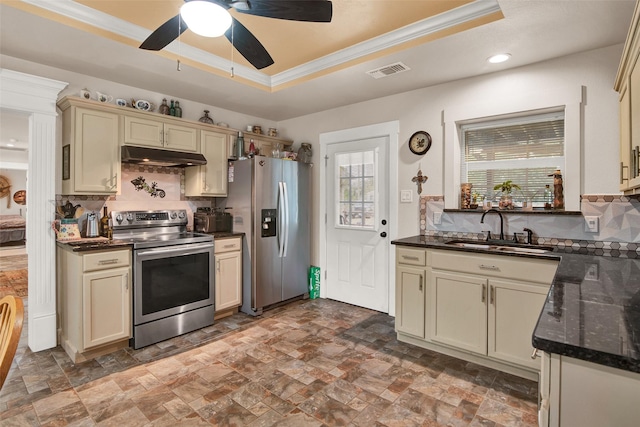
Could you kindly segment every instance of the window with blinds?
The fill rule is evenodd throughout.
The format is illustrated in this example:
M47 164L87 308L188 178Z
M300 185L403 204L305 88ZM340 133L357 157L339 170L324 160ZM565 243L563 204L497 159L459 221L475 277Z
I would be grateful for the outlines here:
M505 181L510 180L522 188L513 192L514 199L532 199L534 208L543 206L543 196L545 185L550 184L553 188L553 178L548 176L558 169L563 169L564 161L564 111L546 114L462 125L461 129L462 137L461 182L469 182L473 184L473 191L494 201L500 192L493 187Z

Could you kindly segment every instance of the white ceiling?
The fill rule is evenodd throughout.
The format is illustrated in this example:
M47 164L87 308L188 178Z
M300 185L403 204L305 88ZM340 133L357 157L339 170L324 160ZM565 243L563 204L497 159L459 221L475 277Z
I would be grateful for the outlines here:
M542 61L624 42L635 4L635 0L479 0L484 3L497 3L505 18L426 43L340 69L334 72L272 92L248 83L237 77L232 80L227 73L213 73L185 65L177 72L175 60L127 44L8 6L16 0L4 0L0 5L0 52L4 66L9 69L12 62L29 61L218 107L276 121L287 119L402 92ZM401 60L411 71L376 80L365 73L371 70ZM510 61L497 65L486 63L487 57L500 52L508 52L513 56ZM238 65L239 75L255 75L255 71ZM377 0L392 4L396 0ZM3 113L0 126L5 127Z

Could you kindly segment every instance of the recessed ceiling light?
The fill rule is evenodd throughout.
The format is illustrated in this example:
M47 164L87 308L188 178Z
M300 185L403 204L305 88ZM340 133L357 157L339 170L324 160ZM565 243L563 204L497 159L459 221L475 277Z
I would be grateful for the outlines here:
M504 62L510 59L511 55L507 53L502 53L504 54L499 54L492 56L487 59L488 62L493 63L499 63Z
M14 144L10 143L7 143L6 146L9 147L14 147Z

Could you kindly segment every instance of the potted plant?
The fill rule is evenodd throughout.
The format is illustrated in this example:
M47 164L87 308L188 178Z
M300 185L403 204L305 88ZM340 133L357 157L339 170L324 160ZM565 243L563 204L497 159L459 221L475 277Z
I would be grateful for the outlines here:
M510 180L507 180L503 182L494 186L494 190L500 190L502 194L499 203L499 209L512 209L514 208L512 196L511 192L515 189L519 190L522 188Z

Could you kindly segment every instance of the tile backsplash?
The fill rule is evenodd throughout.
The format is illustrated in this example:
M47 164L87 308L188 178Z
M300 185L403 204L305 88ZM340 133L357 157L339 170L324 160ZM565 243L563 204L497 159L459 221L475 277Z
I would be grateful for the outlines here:
M513 236L514 232L521 233L525 227L533 230L540 243L549 243L556 244L565 241L570 245L576 242L617 242L640 243L640 203L638 199L620 195L582 195L581 200L581 215L521 214L517 212L508 212L503 216L505 236ZM460 232L480 235L484 231L490 230L494 234L499 233L499 219L497 215L486 215L484 224L480 223L481 214L477 212L444 212L444 196L427 196L420 197L420 217L419 224L420 234L443 234ZM600 230L596 233L585 231L585 216L597 216ZM441 224L433 224L434 213L441 213Z
M193 218L192 212L196 211L197 207L211 207L214 199L209 197L185 197L185 177L184 168L174 167L149 166L123 163L121 171L121 182L120 195L106 196L93 195L89 196L61 195L56 195L56 204L60 205L69 201L75 205L80 204L87 211L101 211L102 207L106 204L108 211L137 210L182 209L186 209L189 217L188 227L192 228ZM84 221L84 215L79 221L81 228ZM151 187L155 184L155 197ZM141 176L145 182L138 181ZM137 186L132 181L137 182Z

